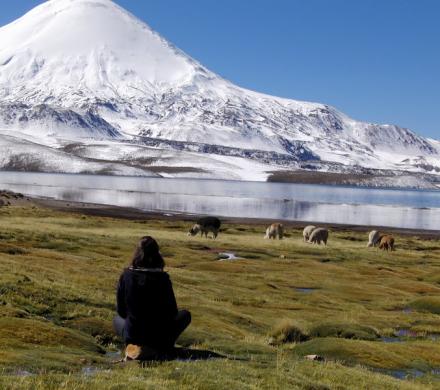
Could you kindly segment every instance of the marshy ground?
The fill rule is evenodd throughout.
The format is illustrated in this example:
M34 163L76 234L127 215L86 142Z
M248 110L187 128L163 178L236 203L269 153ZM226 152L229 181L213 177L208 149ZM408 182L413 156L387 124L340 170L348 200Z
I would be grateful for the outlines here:
M129 220L61 211L35 206L31 203L0 207L0 388L5 389L120 389L170 388L193 389L427 389L440 387L440 240L414 235L395 235L397 251L388 254L366 246L367 234L361 231L331 230L328 248L302 243L301 229L287 228L287 238L281 241L263 240L266 224L225 224L217 240L186 237L189 222L174 220ZM114 312L115 288L120 272L128 262L138 238L148 233L158 240L173 282L179 306L192 311L193 323L178 341L183 349L177 359L160 362L113 364L121 347L110 329ZM219 253L231 253L241 259L219 261ZM303 356L318 353L325 361L309 361Z

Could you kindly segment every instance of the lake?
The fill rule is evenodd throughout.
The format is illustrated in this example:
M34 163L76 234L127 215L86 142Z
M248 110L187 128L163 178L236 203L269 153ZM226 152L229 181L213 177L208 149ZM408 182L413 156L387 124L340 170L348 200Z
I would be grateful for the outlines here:
M440 191L373 189L337 186L278 183L227 181L217 180L183 179L172 179L114 176L33 173L19 172L0 172L0 188L23 193L31 196L52 198L61 200L111 205L136 208L144 210L175 213L208 214L227 217L260 218L275 220L293 220L361 225L382 226L417 229L440 230Z

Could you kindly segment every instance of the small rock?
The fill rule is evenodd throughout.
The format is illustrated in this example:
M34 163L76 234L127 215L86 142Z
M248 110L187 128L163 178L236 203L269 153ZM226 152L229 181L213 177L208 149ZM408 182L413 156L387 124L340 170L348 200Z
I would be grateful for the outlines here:
M21 370L21 369L17 371L16 371L15 375L16 375L20 377L28 377L33 375L32 373L26 370Z
M321 355L312 354L310 355L308 355L304 356L305 359L313 361L324 361L324 357L320 356Z
M285 259L287 257L284 255L280 255L280 256L281 259Z

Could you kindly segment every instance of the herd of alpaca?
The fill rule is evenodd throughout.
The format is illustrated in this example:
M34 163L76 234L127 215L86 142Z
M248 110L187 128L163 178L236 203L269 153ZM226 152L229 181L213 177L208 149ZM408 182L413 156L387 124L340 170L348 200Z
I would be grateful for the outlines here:
M200 232L202 236L208 237L208 233L212 233L214 240L217 236L222 222L216 217L201 217L192 227L187 234L193 236ZM312 244L322 244L327 245L329 234L328 228L320 227L309 225L303 229L303 241ZM395 241L393 236L388 234L383 234L376 230L374 230L369 233L367 247L377 247L382 250L387 251L395 251L394 243ZM284 227L282 223L274 223L267 227L264 239L283 239L284 235Z
M321 242L327 245L329 234L328 228L318 227L314 225L308 225L303 230L303 240L308 243L315 244L321 244ZM377 247L380 249L388 251L394 251L394 237L387 234L382 234L376 230L374 230L369 233L369 237L367 247ZM284 235L284 226L280 223L272 223L266 230L265 239L282 239Z

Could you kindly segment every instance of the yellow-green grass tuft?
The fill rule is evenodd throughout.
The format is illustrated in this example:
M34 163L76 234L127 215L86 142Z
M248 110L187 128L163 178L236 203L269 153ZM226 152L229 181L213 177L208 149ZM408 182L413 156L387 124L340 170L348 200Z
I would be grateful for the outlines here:
M414 309L414 310L427 312L439 315L440 313L440 297L436 296L438 297L426 297L420 298L410 303L408 306Z
M368 340L372 341L378 339L380 336L376 329L365 325L361 325L353 323L329 323L325 322L314 326L311 328L309 333L311 338L320 337L336 337L349 339Z
M285 343L296 343L306 341L308 337L298 326L294 321L285 319L276 324L276 325L269 334L270 338L270 343L275 345Z

